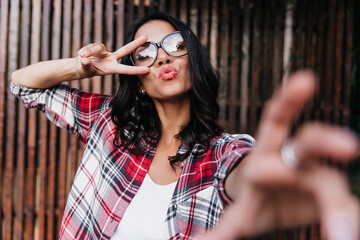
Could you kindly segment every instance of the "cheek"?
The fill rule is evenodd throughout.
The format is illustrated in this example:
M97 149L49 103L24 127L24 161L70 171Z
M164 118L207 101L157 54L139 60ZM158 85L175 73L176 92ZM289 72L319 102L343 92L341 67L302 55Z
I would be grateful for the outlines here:
M190 86L192 85L191 82L190 77L190 73L186 65L186 71L183 71L183 73L181 77L186 80L186 84Z
M147 85L151 78L151 74L152 74L151 72L145 75L138 76L139 79L139 83L140 85L145 87Z

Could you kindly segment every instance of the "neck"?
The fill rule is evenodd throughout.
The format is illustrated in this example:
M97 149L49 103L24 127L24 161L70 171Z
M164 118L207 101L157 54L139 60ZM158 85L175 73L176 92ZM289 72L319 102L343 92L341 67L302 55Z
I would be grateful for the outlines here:
M161 139L169 143L175 141L179 141L175 137L185 125L189 122L190 118L190 98L186 98L181 101L171 102L162 102L154 100L154 103L160 120L162 125L162 134Z

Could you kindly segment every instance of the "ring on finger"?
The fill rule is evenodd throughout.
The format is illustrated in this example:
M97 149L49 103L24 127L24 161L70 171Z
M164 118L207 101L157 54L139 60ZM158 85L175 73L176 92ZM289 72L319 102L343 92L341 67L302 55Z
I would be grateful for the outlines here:
M292 143L289 139L288 141L284 142L286 143L282 146L281 151L281 156L282 160L287 167L291 169L296 169L299 167L300 163L299 159L296 157Z

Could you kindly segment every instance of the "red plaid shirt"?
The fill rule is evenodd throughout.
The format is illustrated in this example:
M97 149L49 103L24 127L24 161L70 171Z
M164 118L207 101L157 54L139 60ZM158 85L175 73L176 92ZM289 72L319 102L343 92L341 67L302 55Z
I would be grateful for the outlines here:
M116 134L116 127L111 119L111 107L112 97L108 96L82 92L63 85L58 85L48 89L33 89L11 85L11 92L23 101L28 108L37 108L44 112L51 121L79 137L86 145L83 156L68 197L59 235L59 239L110 239L128 206L139 188L147 172L155 152L147 139L142 139L137 146L147 150L144 155L135 155L122 148L115 147L113 141ZM230 202L224 191L224 179L256 142L249 135L231 135L224 132L222 135L212 139L208 150L201 155L197 154L201 146L195 145L189 157L180 164L182 170L172 197L171 203L168 207L167 216L164 220L168 226L168 239L187 239L194 235L203 233L217 223L225 205ZM182 154L186 149L182 145L177 151Z

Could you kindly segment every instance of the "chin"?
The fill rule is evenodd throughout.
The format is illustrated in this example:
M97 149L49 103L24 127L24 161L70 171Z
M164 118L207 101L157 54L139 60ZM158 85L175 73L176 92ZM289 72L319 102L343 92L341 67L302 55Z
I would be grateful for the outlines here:
M171 93L167 92L167 93L162 95L158 97L154 97L152 98L163 102L170 101L172 102L177 101L183 101L189 99L190 99L189 91L187 92L176 92L178 93L173 92Z

